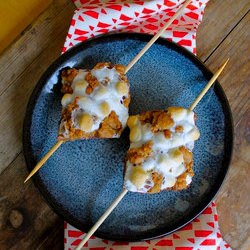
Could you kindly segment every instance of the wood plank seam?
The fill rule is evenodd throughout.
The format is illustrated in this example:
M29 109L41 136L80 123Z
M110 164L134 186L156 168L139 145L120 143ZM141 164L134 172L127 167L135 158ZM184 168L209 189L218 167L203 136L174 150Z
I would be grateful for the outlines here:
M217 45L206 58L204 61L204 63L208 61L209 59L221 45L227 38L237 27L244 18L250 13L250 8L242 17L233 27L226 35Z
M16 126L16 136L9 129L8 133L3 136L8 142L13 141L17 146L11 154L4 143L0 144L1 152L2 150L0 161L3 163L0 168L0 172L6 168L13 159L22 149L21 139L22 137L21 135L23 119L25 111L25 107L28 101L28 97L26 93L25 97L19 95L25 92L20 89L26 88L24 84L27 84L27 90L30 94L37 81L43 72L41 66L39 69L39 73L40 74L36 73L36 79L31 77L29 72L31 68L34 68L34 63L41 61L43 65L49 66L45 63L47 59L46 59L44 55L49 54L48 50L54 51L53 55L49 56L49 58L54 58L51 63L56 59L55 53L56 54L60 55L60 48L64 43L68 28L67 25L61 25L60 30L56 34L57 39L55 39L49 43L49 41L46 41L46 44L42 43L42 45L47 47L46 51L45 49L41 50L45 53L40 53L40 50L37 51L37 54L33 53L33 56L28 58L31 59L35 58L29 68L24 65L26 69L22 74L19 73L18 76L10 87L0 97L4 100L6 94L9 103L8 108L10 108L10 112L8 112L2 107L1 111L1 115L7 119L2 119L2 128L8 120L13 121L11 125ZM70 3L67 9L64 8L64 12L62 12L65 23L69 24L74 10ZM11 104L18 101L22 103L22 108L18 108L23 116L18 116L17 119L10 118L17 115L13 110L14 105ZM47 23L50 27L54 27L60 26L62 19L59 14L60 18L54 17L55 23L51 22ZM50 17L53 18L53 13L57 11L55 7L51 10L50 8ZM14 96L18 98L16 100L9 98L10 95ZM21 39L24 43L28 42L27 37L25 39ZM25 64L29 63L32 60L26 60ZM49 15L43 15L43 18L45 18ZM18 50L21 46L21 44L18 44ZM48 28L48 29L54 31L55 29ZM25 83L27 80L24 79L29 79L29 82ZM36 22L40 23L41 19ZM39 52L40 56L36 56ZM39 39L38 38L40 44L40 37ZM67 18L65 21L65 17Z
M28 69L39 56L44 53L44 50L43 50L33 58L34 59L30 61L20 74L16 76L6 88L1 91L0 96L4 94L13 84L18 78L22 76L24 72ZM28 26L25 29L10 45L7 49L6 49L1 53L3 54L12 46L23 36L28 32L31 32L32 30L33 25L37 22L36 21L43 17L40 17L46 12L43 12L38 16L36 20L35 20ZM67 6L72 5L71 1L70 3L69 1L65 6L65 7L61 9L62 10L58 12L58 17L62 12L66 11L67 13ZM61 48L58 48L58 52L61 52ZM66 38L67 32L66 34L65 32L65 40ZM51 7L49 6L45 11L49 8ZM69 22L69 27L70 25L70 20ZM73 14L72 12L72 16L73 18ZM1 64L0 66L1 68ZM63 44L62 45L63 47Z

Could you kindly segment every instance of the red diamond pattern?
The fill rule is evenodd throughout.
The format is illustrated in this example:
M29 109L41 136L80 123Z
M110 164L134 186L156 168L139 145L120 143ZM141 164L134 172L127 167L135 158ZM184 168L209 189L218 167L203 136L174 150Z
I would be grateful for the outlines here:
M155 246L173 246L173 241L168 239L161 239L163 240L158 240L158 241Z
M84 11L83 14L91 17L95 19L98 19L99 15L98 11Z
M75 12L69 31L72 37L67 39L63 51L70 47L70 44L74 46L79 42L94 36L113 31L136 32L140 32L154 34L161 28L178 9L185 0L168 0L146 1L130 0L129 2L124 0L107 0L103 1L99 0L94 1L82 0L74 0L74 2L78 8ZM205 6L208 0L193 0L180 17L172 23L172 25L167 29L163 35L163 37L170 39L194 53L196 45L194 36L200 22L201 22ZM74 31L75 29L79 29L85 32L83 36ZM89 24L96 29L90 28Z
M155 34L169 19L178 9L185 0L157 0L153 1L125 0L73 0L78 9L76 10L71 22L71 25L62 52L82 41L86 40L97 35L113 31L136 32ZM213 201L210 206L204 210L202 214L192 222L173 234L162 238L143 242L115 242L107 240L103 240L92 236L82 249L86 250L163 250L167 249L174 250L190 250L201 249L199 250L231 249L229 245L223 241L219 230L217 213L215 204ZM164 33L163 37L180 45L186 48L196 54L196 31L204 13L204 9L208 0L193 0L183 13ZM64 239L65 250L69 250L73 249L78 245L85 234L65 222L64 227L65 236Z

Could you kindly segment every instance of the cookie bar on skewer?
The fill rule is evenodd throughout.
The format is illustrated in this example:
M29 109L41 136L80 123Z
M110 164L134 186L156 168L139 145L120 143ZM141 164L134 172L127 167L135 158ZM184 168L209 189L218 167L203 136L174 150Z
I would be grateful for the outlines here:
M62 114L59 124L58 141L37 164L27 177L24 182L28 181L43 165L60 146L65 142L81 139L102 138L118 138L121 134L126 125L128 117L128 109L130 101L130 87L125 72L126 67L122 65L113 65L109 62L102 62L104 63L99 63L91 70L70 68L64 69L61 73L62 86L61 91L64 94L61 101L62 107Z
M192 150L194 145L194 141L198 139L200 135L198 128L195 125L195 115L193 111L179 107L171 107L163 111L148 111L139 115L129 117L128 121L128 125L130 129L130 139L131 143L127 155L124 180L124 186L128 191L146 193L157 193L163 190L181 190L187 188L190 184L194 175L193 168L193 161Z
M66 141L71 140L95 138L116 138L120 136L124 128L125 128L128 117L128 108L130 101L129 84L127 78L124 73L125 71L125 66L121 65L113 65L107 62L99 63L91 70L86 70L70 68L63 70L61 74L62 82L62 88L61 90L64 95L61 101L63 109L58 134L58 140Z

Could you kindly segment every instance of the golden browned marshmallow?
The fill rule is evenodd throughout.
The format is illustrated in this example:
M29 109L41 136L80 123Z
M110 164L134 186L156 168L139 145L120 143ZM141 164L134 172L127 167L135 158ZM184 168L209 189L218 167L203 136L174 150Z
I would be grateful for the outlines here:
M128 90L128 85L124 82L118 82L116 85L116 89L119 94L123 95L127 94L129 89Z
M133 168L130 176L131 181L138 189L142 187L145 182L145 181L148 177L148 173L143 170L141 166L137 166Z
M80 129L84 131L84 132L88 132L91 131L93 125L93 121L92 117L88 114L84 114L80 116L79 121L79 125Z
M200 133L198 129L196 127L192 129L188 134L188 136L191 136L189 137L193 139L191 140L196 140L200 137Z
M181 151L180 152L179 148L177 148L175 149L170 151L169 153L169 157L173 159L176 163L180 164L183 163L183 155Z
M88 85L88 83L84 80L76 82L74 87L75 95L79 95L81 96L85 91Z
M130 135L129 137L131 142L136 142L140 140L141 138L141 131L139 127L135 126L131 129Z
M101 103L100 107L101 105L101 110L104 115L108 115L110 112L111 111L110 108L109 104L106 102L105 102Z
M72 100L72 94L67 93L65 94L64 95L61 100L61 103L63 107L67 106Z
M127 124L130 129L136 125L138 121L138 117L134 115L135 116L129 116L127 123Z
M187 110L180 107L169 107L167 110L170 115L171 115L172 119L177 120L175 121L183 119L186 115L187 114Z

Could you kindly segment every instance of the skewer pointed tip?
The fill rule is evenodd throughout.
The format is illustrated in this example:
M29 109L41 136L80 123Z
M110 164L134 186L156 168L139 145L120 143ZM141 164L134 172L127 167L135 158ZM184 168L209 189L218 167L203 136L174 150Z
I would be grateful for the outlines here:
M219 76L224 69L227 64L229 60L229 57L222 66L220 66L216 73L215 73L208 83L202 91L198 96L190 107L190 108L188 109L193 110L199 102L207 92Z
M213 78L215 78L214 81L215 81L224 69L228 63L229 61L229 57L219 68L215 74L214 74Z
M24 180L24 184L25 183L30 179L31 175L27 175L29 176Z
M37 164L27 177L24 182L25 183L40 169L43 165L51 156L60 146L63 142L64 141L58 141L47 153Z
M220 68L223 70L224 68L227 64L229 62L230 58L228 58Z

